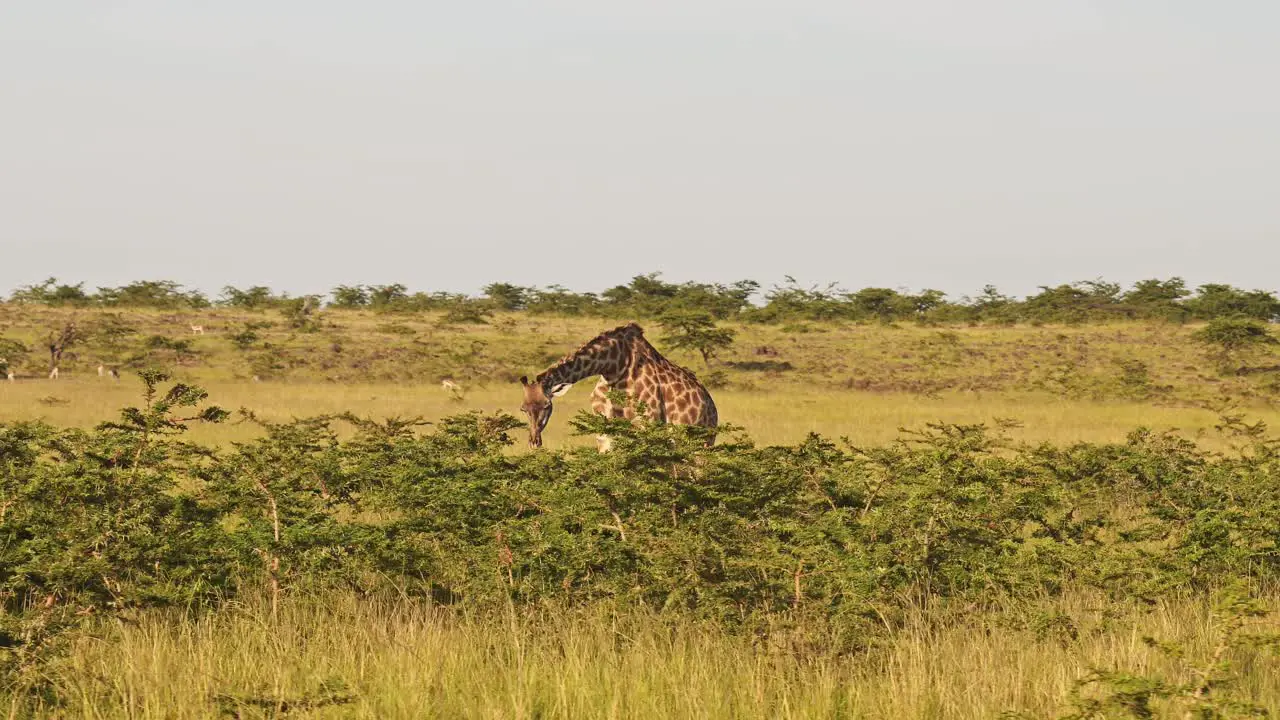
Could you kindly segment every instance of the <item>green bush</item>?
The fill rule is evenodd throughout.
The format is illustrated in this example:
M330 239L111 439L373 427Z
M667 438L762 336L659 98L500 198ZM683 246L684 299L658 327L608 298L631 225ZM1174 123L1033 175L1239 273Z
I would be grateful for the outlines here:
M1280 343L1265 325L1258 320L1241 317L1215 318L1203 328L1194 333L1194 339L1208 347L1211 359L1224 371L1238 370L1240 364L1252 354L1268 346L1272 346Z
M1119 598L1158 600L1240 579L1266 584L1280 580L1280 448L1262 427L1227 417L1223 427L1240 435L1238 452L1210 454L1175 436L1138 430L1120 445L1022 446L981 425L930 425L886 447L860 448L814 435L793 446L757 446L734 428L721 428L718 445L706 446L707 429L577 415L576 432L613 437L612 451L507 452L520 421L508 415L461 414L425 428L419 419L370 420L342 414L269 424L245 413L263 431L258 439L218 451L181 441L180 434L192 422L220 422L227 414L204 406L204 392L147 372L144 404L91 431L65 430L38 423L0 424L0 669L11 682L27 682L62 634L87 618L122 615L156 606L210 607L265 587L277 604L297 593L338 586L364 593L388 591L475 610L602 603L705 618L730 628L763 633L800 620L829 629L829 641L850 648L866 646L897 623L913 604L987 607L1089 587Z
M735 333L732 329L718 327L711 315L695 311L683 311L663 315L660 319L664 329L663 341L672 348L697 351L702 358L705 366L709 367L711 359L732 345Z
M1280 300L1273 291L1242 289L1214 282L1189 291L1182 278L1140 280L1125 292L1119 284L1097 279L1039 288L1039 292L1019 300L988 284L975 296L949 300L941 290L925 289L917 293L880 287L846 291L834 284L805 287L789 276L784 285L771 287L756 304L761 285L748 279L732 283L668 283L652 272L598 293L576 292L557 285L539 288L494 282L483 287L480 298L452 292L411 292L406 284L337 286L329 293L330 307L404 313L439 311L451 314L450 322L481 322L493 311L635 319L685 313L707 314L717 321L732 320L780 324L825 321L949 323L984 323L992 325L1102 322L1133 319L1184 322L1190 319L1250 318L1261 321L1280 321ZM41 283L21 287L10 293L11 302L66 306L102 306L200 309L212 304L200 291L189 291L173 281L144 281L87 293L82 284L68 285L51 278ZM218 305L251 310L279 308L289 316L297 312L299 301L260 285L241 290L228 285L217 300ZM289 317L301 330L309 327L304 319ZM319 309L321 296L311 296L310 307Z

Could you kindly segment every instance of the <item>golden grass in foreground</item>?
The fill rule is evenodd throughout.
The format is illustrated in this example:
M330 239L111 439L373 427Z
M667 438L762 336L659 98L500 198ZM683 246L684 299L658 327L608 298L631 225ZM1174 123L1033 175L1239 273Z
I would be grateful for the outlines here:
M670 624L645 614L561 613L553 620L469 618L400 601L359 601L347 595L286 604L277 623L262 606L228 610L198 621L150 615L139 624L105 628L100 640L81 640L73 656L54 672L71 704L50 715L107 718L216 718L221 703L239 708L243 717L272 716L272 706L337 696L341 703L312 709L306 717L407 718L992 718L1009 709L1050 716L1066 709L1073 682L1094 666L1161 675L1169 680L1186 680L1169 660L1142 642L1143 635L1187 642L1190 660L1200 662L1211 653L1217 636L1203 600L1163 604L1148 613L1109 612L1104 600L1079 596L1054 603L1049 609L1068 613L1078 624L1079 640L1035 633L994 622L940 628L920 612L882 648L862 656L840 657L820 649L803 654L753 646L751 641L687 623ZM1243 695L1280 713L1280 660L1262 656L1241 659ZM1260 629L1277 630L1276 622L1266 620Z
M818 391L788 386L773 390L748 391L729 389L713 391L723 422L740 426L760 444L796 443L812 431L831 437L847 436L856 444L883 444L899 437L899 427L918 428L929 422L991 423L998 418L1013 418L1024 424L1010 435L1021 440L1061 442L1120 442L1133 428L1176 429L1188 437L1202 437L1209 447L1217 441L1212 429L1219 417L1201 408L1159 406L1135 402L1071 400L1035 393L945 393L933 398L902 393L884 394L853 391ZM346 411L377 418L422 416L431 420L472 409L518 413L519 387L493 385L469 388L460 402L437 385L387 384L347 385L314 382L253 383L213 380L202 384L210 393L210 402L234 410L243 406L272 421ZM52 382L0 383L0 422L41 419L60 426L90 427L105 420L115 420L121 407L139 404L140 383L129 377L117 383L92 377ZM588 408L592 383L581 383L556 402L556 410L546 434L548 447L595 443L591 438L570 438L569 421L577 411ZM196 428L187 436L194 441L216 444L253 438L258 430L249 424L230 424ZM1257 408L1249 410L1249 417L1280 426L1280 411Z

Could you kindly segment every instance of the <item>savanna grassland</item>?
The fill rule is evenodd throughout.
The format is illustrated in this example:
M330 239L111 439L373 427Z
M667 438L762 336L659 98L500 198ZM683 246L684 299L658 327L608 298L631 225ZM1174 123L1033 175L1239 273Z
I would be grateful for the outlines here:
M1165 323L990 327L809 323L736 326L735 343L708 368L696 354L663 348L660 323L652 322L649 334L658 347L712 384L723 421L745 428L759 443L794 443L810 432L875 444L893 441L901 428L932 422L991 422L999 417L1023 423L1012 435L1037 442L1118 441L1137 426L1178 430L1208 442L1222 406L1244 404L1257 419L1277 418L1271 399L1280 397L1280 378L1264 357L1250 374L1220 374L1205 348L1191 338L1197 326ZM35 351L15 383L1 388L0 420L43 418L56 424L89 427L109 417L136 397L136 386L98 377L96 367L159 364L207 389L220 405L250 408L269 420L337 412L436 419L463 409L516 411L519 404L518 376L542 370L619 320L501 315L484 324L443 324L440 313L389 314L364 311L329 311L313 332L293 330L274 313L233 311L74 310L0 304L0 334L38 348L47 331L75 320L90 337L109 337L111 327L124 326L130 333L110 342L87 342L66 362L56 385L42 380L48 361ZM560 401L547 438L551 445L568 442L567 419L586 405L591 388L583 382ZM248 437L252 429L234 425L194 429L191 438L217 443ZM254 338L239 347L234 338L247 330ZM458 383L460 393L440 386L446 377ZM173 339L178 347L157 345L153 338ZM205 328L204 335L192 335L193 323Z
M695 352L664 346L660 321L641 321L655 345L706 381L730 430L709 450L682 430L584 419L590 382L559 398L542 452L524 448L517 384L620 320L501 312L459 323L443 313L324 309L299 326L275 310L72 308L0 303L0 335L30 350L0 390L0 594L7 604L0 639L3 705L13 717L721 718L972 718L1235 717L1280 715L1280 519L1280 449L1265 426L1277 420L1279 354L1265 343L1230 356L1196 338L1204 324L1151 320L1079 324L858 322L720 323L736 335L709 363ZM82 334L50 381L43 341L70 322ZM619 437L613 453L597 455L593 437L603 430Z

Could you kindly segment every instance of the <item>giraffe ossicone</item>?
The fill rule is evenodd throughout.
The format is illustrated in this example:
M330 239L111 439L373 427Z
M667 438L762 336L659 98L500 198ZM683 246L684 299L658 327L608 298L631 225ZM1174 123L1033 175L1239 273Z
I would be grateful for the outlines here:
M657 421L714 428L718 425L718 413L711 395L692 372L663 357L646 339L640 326L633 322L600 334L540 374L531 383L527 375L519 378L525 394L521 409L529 417L529 445L534 448L542 446L542 434L553 412L553 398L563 395L575 383L590 377L601 377L592 394L593 411L607 418L635 418L639 404L644 416ZM620 406L608 396L614 390L623 392L628 401ZM609 448L608 437L600 436L599 447L602 452Z

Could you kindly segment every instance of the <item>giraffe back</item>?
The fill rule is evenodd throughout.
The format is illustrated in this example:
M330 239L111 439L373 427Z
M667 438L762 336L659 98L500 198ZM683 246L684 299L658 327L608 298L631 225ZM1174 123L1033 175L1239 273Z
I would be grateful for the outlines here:
M666 359L645 339L639 325L633 325L635 332L630 344L629 360L625 381L628 393L645 404L651 417L670 423L714 427L718 425L718 412L710 393L691 371Z

